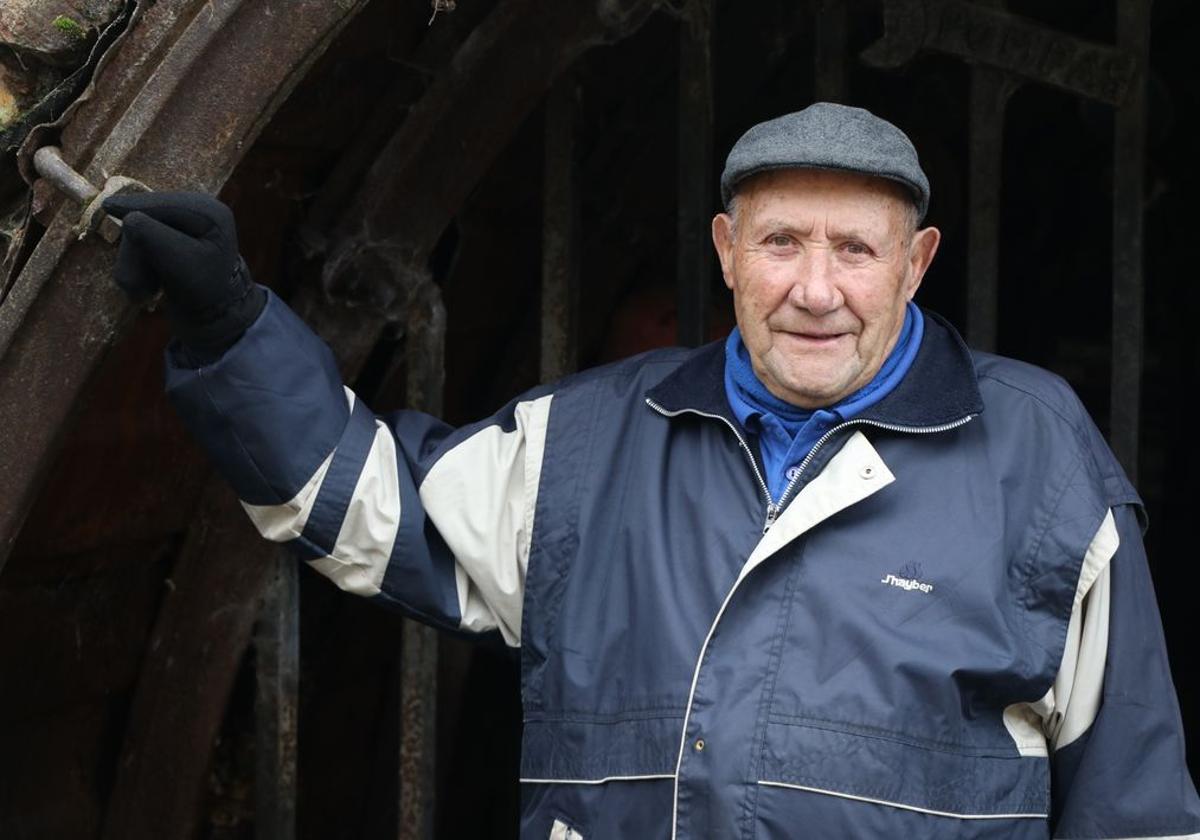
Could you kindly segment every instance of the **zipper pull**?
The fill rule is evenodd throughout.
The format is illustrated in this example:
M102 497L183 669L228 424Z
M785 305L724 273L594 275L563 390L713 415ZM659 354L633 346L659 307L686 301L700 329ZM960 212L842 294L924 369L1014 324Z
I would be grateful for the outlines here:
M779 512L779 508L774 503L769 503L766 510L766 515L763 527L763 533L766 533L774 523Z

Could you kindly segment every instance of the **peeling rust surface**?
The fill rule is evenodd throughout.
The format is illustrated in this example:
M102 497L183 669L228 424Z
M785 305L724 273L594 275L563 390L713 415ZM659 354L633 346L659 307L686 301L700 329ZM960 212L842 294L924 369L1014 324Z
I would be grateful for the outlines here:
M134 177L156 188L191 188L213 191L223 183L263 124L351 14L343 8L318 0L293 3L287 27L280 27L268 4L237 0L162 0L150 8L95 85L98 94L82 106L61 136L64 158L95 184L115 173ZM0 441L0 464L8 477L0 511L0 569L9 551L80 389L129 314L128 304L110 283L114 249L92 236L77 242L71 231L78 216L74 206L61 202L46 209L48 227L0 306L0 426L10 431Z

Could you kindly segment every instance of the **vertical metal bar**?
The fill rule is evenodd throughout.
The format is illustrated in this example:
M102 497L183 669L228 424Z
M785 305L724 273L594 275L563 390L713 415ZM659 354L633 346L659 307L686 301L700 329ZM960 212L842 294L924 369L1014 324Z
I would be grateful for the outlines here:
M553 381L577 369L578 256L576 242L578 204L575 193L575 139L578 87L568 75L551 89L546 101L545 114L540 373L542 382Z
M290 840L295 837L299 660L299 594L298 571L295 561L288 558L277 563L255 631L254 641L256 672L255 714L256 718L255 819L255 840Z
M406 619L402 627L401 680L400 692L401 710L399 840L430 840L433 836L437 666L438 641L434 629ZM416 289L410 302L407 325L407 406L435 415L441 414L444 377L445 311L440 291L432 282L426 281Z
M679 48L677 227L677 332L679 344L696 347L706 339L706 316L713 261L710 231L712 185L714 181L712 144L713 122L711 41L714 0L690 0L683 12Z
M816 42L814 51L815 61L815 99L821 101L844 102L847 91L846 55L847 45L847 4L842 0L819 0L816 4Z
M1117 45L1136 57L1137 69L1126 98L1116 111L1114 142L1112 330L1113 337L1111 375L1110 440L1113 450L1132 480L1136 481L1137 469L1144 324L1143 235L1146 80L1148 63L1150 0L1117 0Z
M1005 72L976 65L971 74L969 113L969 177L967 303L966 323L968 340L972 346L994 353L997 344L999 291L999 212L1003 141L1004 115L1008 99L1017 85Z

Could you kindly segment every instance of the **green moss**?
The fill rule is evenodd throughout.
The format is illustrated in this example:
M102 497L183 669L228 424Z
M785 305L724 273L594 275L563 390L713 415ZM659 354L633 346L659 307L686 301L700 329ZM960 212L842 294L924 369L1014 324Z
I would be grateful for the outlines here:
M52 21L55 28L76 38L81 39L86 38L86 29L73 19L65 15L60 15Z

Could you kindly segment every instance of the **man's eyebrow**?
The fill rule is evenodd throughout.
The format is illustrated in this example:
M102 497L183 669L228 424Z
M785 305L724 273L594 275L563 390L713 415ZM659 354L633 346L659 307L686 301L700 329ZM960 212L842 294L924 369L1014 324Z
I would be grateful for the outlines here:
M831 227L827 229L827 234L830 239L839 240L852 240L877 241L886 238L886 231L876 231L869 228L846 226L844 227Z
M811 234L813 230L813 223L802 226L793 221L777 217L767 217L760 220L755 221L752 227L757 231L763 230L781 231L804 234Z

